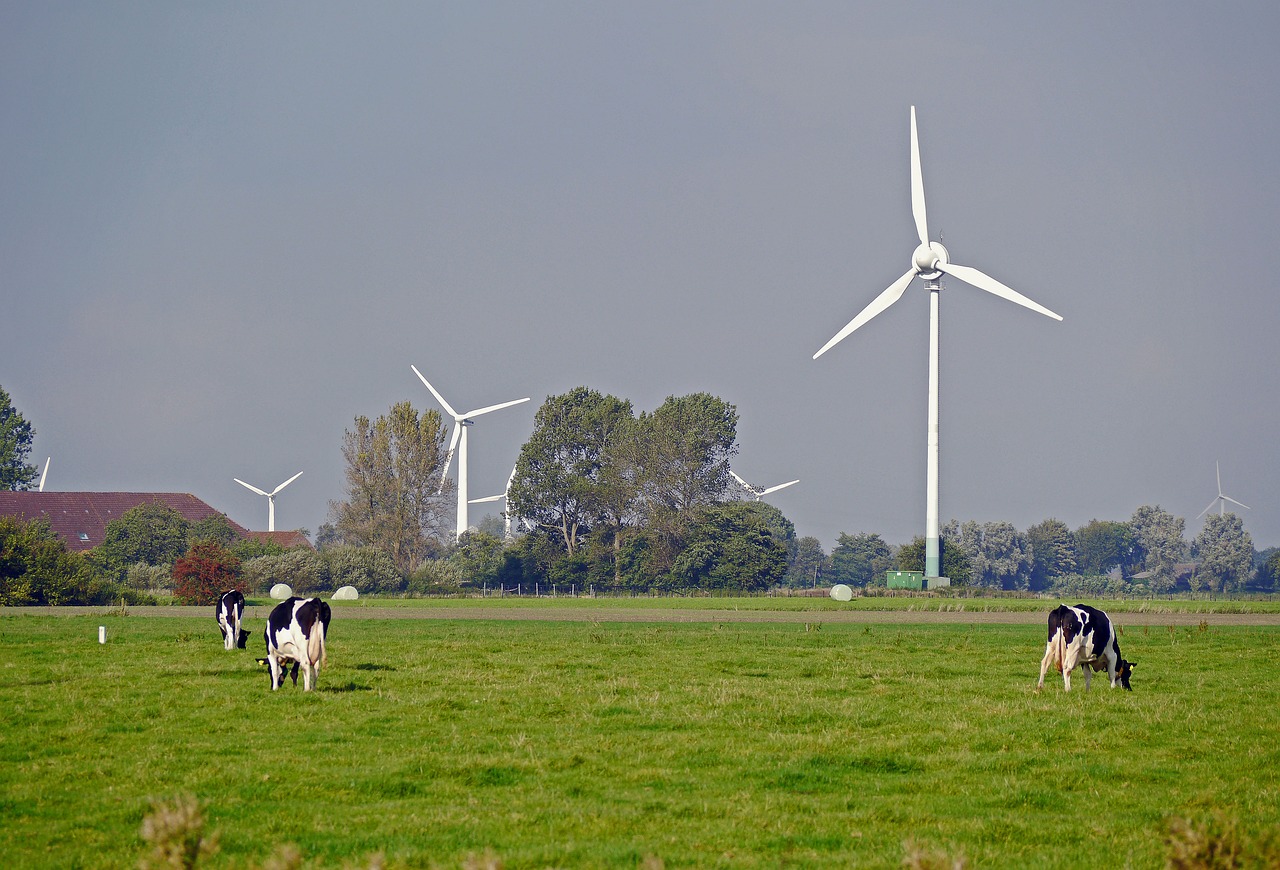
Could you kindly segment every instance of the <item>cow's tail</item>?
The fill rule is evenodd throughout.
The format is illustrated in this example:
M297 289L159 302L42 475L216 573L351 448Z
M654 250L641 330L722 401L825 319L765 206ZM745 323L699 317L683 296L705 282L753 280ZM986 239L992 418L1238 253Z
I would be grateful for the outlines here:
M1060 673L1066 673L1065 657L1066 653L1065 631L1061 627L1057 633L1058 651L1058 655L1057 668Z
M312 625L311 635L308 639L308 657L311 663L316 664L322 667L327 666L327 656L325 646L325 633L323 624L318 618Z

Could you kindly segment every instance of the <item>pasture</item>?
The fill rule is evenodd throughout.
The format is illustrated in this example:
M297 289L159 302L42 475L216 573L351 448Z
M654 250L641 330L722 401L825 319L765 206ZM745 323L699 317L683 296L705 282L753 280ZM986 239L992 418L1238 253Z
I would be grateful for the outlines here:
M507 867L897 867L906 842L964 857L975 867L1062 867L1062 845L1086 838L1095 863L1116 867L1163 867L1169 819L1226 816L1254 835L1280 825L1280 627L1121 625L1123 654L1138 663L1132 694L1108 689L1104 679L1065 696L1056 673L1039 695L1033 691L1045 640L1042 624L884 624L360 619L336 607L318 692L307 695L289 685L272 695L262 666L261 619L249 619L250 649L225 653L209 607L208 617L0 616L0 851L7 867L134 867L145 847L138 830L153 801L197 795L222 847L209 866L259 867L280 843L294 843L312 867L356 866L380 851L392 866L455 867L486 862ZM97 644L97 625L107 625L108 644Z

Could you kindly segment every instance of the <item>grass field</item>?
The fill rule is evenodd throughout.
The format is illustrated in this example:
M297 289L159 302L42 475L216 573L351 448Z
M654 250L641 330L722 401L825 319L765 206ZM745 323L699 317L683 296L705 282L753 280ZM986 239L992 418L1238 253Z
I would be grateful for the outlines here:
M900 866L906 841L964 857L975 867L1063 867L1062 844L1089 839L1093 863L1114 867L1163 867L1169 819L1224 814L1254 835L1280 826L1280 627L1131 628L1121 640L1126 657L1138 661L1132 693L1108 689L1104 680L1064 696L1060 677L1033 692L1044 642L1042 626L761 624L404 620L345 620L338 609L329 635L330 662L311 696L289 687L273 695L260 665L260 621L248 651L223 652L213 619L9 616L0 618L0 851L6 867L128 867L144 852L138 829L153 800L195 794L222 841L211 867L259 866L279 843L295 843L312 866L339 867L382 851L393 865L457 867L480 855L507 868L656 866L795 867ZM109 643L97 644L97 626L106 624Z

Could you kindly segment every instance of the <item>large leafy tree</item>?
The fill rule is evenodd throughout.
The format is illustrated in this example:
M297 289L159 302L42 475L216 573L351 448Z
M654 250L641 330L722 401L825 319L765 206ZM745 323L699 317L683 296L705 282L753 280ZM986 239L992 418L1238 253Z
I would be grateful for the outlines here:
M816 587L829 565L828 558L818 538L811 536L803 536L798 539L788 568L787 585L794 587Z
M95 557L111 568L122 571L131 565L141 562L150 565L171 565L187 551L191 525L180 512L159 502L151 502L139 505L127 511L120 518L107 523L103 543L94 549Z
M967 554L959 542L947 536L947 532L943 529L940 541L942 575L948 578L953 585L967 585L972 578L973 574ZM897 554L898 569L904 571L923 572L925 561L925 541L923 536L916 536L910 543L899 546Z
M1234 514L1210 514L1206 519L1204 527L1193 543L1193 549L1199 559L1199 565L1192 579L1193 588L1221 592L1233 592L1242 590L1252 574L1253 556L1253 546L1251 538L1244 529L1242 519Z
M1025 539L1011 523L998 521L981 524L971 521L961 524L953 519L943 531L943 537L953 541L965 553L971 570L970 584L997 589L1025 589L1029 586L1031 559Z
M343 542L350 545L376 547L387 553L401 572L411 573L423 558L438 547L446 529L453 483L441 480L446 452L444 445L446 428L438 411L430 410L420 416L408 401L394 404L388 414L371 421L365 416L356 417L354 429L344 432L342 451L346 464L347 500L330 504L331 518Z
M1149 584L1154 591L1161 592L1172 591L1176 581L1176 565L1188 556L1188 545L1184 538L1185 520L1157 506L1144 505L1138 508L1129 522L1132 538L1132 560L1134 564L1151 573Z
M652 414L642 414L640 420L644 451L642 459L642 480L647 501L651 506L679 513L695 507L713 504L722 498L731 478L729 460L737 451L736 440L737 412L733 405L706 392L681 397L671 396Z
M536 414L533 433L520 452L508 496L507 511L557 535L566 553L574 556L587 532L599 521L619 528L628 521L638 497L633 476L629 471L631 450L627 441L634 437L631 403L583 386L563 395L548 397Z
M0 490L28 490L38 478L38 468L25 463L35 434L32 427L12 405L9 394L0 386Z
M894 555L888 544L876 533L864 533L853 534L840 533L830 557L831 570L828 579L833 583L841 583L851 586L883 585L885 573L894 566Z
M1127 523L1094 519L1076 531L1074 536L1076 544L1076 559L1079 570L1085 575L1103 575L1118 567L1129 566L1132 540L1132 533Z
M671 570L672 578L676 586L747 591L762 591L779 583L787 571L787 548L770 527L767 513L760 509L761 503L735 501L693 508L689 517L687 539Z
M224 592L233 589L243 592L247 590L241 576L241 563L237 557L215 541L205 540L193 545L188 552L175 562L171 572L175 585L175 597L180 604L201 605L214 604Z
M1048 589L1053 578L1071 576L1077 572L1074 538L1069 528L1063 521L1051 518L1029 528L1026 533L1026 541L1031 554L1030 587L1036 590Z

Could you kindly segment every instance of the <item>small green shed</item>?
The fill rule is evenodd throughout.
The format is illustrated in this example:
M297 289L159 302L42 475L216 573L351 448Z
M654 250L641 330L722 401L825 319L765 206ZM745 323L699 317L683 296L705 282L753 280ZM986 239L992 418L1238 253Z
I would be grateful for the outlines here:
M890 570L886 572L886 584L889 589L906 589L920 591L924 589L924 577L923 572L900 571Z

